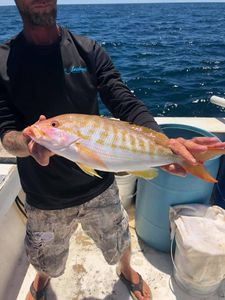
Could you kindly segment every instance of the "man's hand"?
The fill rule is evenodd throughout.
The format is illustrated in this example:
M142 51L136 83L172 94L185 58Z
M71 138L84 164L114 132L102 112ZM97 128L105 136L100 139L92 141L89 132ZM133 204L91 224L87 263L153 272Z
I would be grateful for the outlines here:
M27 141L27 144L28 150L30 154L37 162L38 163L43 166L47 166L49 163L50 157L54 155L54 153L49 150L43 146L42 146L30 139L31 138L24 133L23 134L24 136ZM42 115L39 118L38 122L46 119L46 117Z
M35 142L31 140L28 144L28 149L30 154L37 162L38 163L42 166L47 166L49 163L50 157L54 155L54 153L53 153L44 147Z
M183 139L184 138L169 139L168 142L168 147L176 154L180 156L188 163L192 165L196 165L200 164L196 160L194 156L195 153L205 152L209 148L225 149L225 142L220 142L218 138L214 137L197 137L189 140ZM182 176L186 176L186 172L180 165L176 164L169 164L171 165L166 165L161 167L163 170L175 175Z

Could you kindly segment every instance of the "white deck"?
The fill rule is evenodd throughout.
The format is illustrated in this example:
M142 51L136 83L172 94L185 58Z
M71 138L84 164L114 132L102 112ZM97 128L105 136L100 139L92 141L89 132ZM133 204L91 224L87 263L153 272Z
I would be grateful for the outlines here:
M24 276L28 267L25 257L23 247L23 241L25 225L21 215L18 214L14 201L21 189L16 165L10 164L1 164L0 169L0 245L0 300L12 300L16 299L16 296L23 281Z
M48 289L47 300L128 300L132 299L123 283L119 281L115 271L115 266L109 266L105 261L101 253L94 244L82 231L80 227L71 240L71 245L69 257L65 274L56 279L52 279ZM173 267L169 254L156 251L148 246L138 239L135 232L134 208L133 205L129 211L130 219L130 226L132 237L132 266L142 274L143 278L147 281L151 288L154 300L196 300L199 299L189 295L178 287L173 278ZM17 300L24 300L28 289L35 273L32 267L30 267ZM225 284L223 284L217 296L207 297L202 299L209 300L215 300L224 299L225 295Z

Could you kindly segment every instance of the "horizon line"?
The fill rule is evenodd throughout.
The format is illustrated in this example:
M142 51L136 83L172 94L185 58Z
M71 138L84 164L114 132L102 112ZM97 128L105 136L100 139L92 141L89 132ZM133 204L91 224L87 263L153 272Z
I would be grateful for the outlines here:
M164 4L171 4L178 3L176 4L183 3L199 3L224 3L225 1L225 0L219 0L215 1L211 0L203 0L205 1L197 0L167 0L169 1L161 0L150 0L152 1L147 0L143 0L139 1L135 0L124 0L119 1L117 0L113 1L113 0L110 1L98 0L93 3L93 2L87 0L86 2L82 1L78 1L75 3L68 2L62 3L57 3L57 5L92 5L111 4L153 4L157 3ZM15 3L9 3L7 4L5 3L1 4L0 2L0 6L16 6Z

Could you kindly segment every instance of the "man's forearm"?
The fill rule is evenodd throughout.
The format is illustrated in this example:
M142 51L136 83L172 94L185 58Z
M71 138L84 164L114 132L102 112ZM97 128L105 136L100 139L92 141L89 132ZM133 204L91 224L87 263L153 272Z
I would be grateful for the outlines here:
M27 145L27 139L23 136L22 132L16 131L8 131L4 136L2 140L2 144L5 149L11 154L20 157L24 157L30 155Z

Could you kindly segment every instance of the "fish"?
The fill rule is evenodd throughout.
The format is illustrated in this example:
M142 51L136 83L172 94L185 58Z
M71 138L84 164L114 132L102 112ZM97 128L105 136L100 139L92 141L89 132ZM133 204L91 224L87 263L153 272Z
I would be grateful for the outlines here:
M40 120L23 130L24 134L28 136L34 141L48 149L52 152L74 162L86 173L92 176L96 176L101 178L97 171L103 171L116 173L125 172L146 179L154 179L158 174L158 167L174 163L178 164L184 168L186 172L198 177L208 182L214 183L218 181L211 176L205 168L203 162L216 156L225 154L225 149L209 149L205 152L193 154L197 161L202 162L195 166L189 164L178 155L172 152L168 145L168 137L164 134L145 127L116 119L97 115L73 114L63 114L48 119Z

